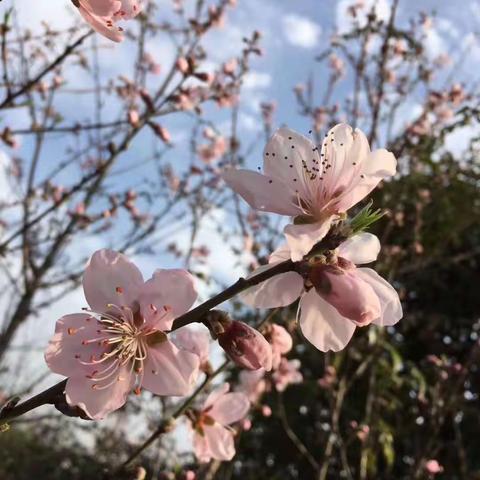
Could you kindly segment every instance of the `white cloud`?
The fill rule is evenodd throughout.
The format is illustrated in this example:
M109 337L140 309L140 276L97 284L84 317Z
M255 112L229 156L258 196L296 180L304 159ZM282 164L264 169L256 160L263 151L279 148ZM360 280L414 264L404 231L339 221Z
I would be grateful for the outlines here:
M456 129L445 137L445 149L451 152L457 156L457 157L461 157L468 148L472 139L478 132L476 126L465 125L466 126Z
M435 28L431 27L426 31L425 36L424 45L427 56L431 59L434 59L443 53L448 52L447 46L444 39Z
M246 113L241 113L239 117L239 122L241 127L246 130L252 132L257 132L262 129L262 125L257 116L253 116Z
M252 71L245 75L244 80L243 86L247 89L253 89L266 88L271 86L272 82L272 78L270 74Z
M72 4L63 0L50 0L46 2L42 2L27 0L12 0L7 3L7 8L14 5L18 16L19 25L26 26L35 33L43 32L45 29L41 21L47 22L51 28L61 30L72 26L73 22L78 14Z
M294 46L304 48L313 48L317 46L321 32L321 27L307 18L294 14L288 14L281 18L285 36L289 43Z

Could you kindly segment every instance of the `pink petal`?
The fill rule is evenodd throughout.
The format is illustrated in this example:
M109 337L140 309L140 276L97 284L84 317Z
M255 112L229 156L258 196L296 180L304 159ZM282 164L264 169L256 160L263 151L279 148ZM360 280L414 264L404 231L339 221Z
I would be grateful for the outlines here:
M303 290L303 279L297 272L289 272L277 275L257 285L246 290L240 294L240 299L248 305L258 308L272 308L289 305L295 301L300 295ZM259 267L246 278L251 278L275 266L277 264L270 264Z
M360 181L352 188L347 191L341 198L338 203L340 212L344 212L356 204L364 198L384 179L394 175L396 172L396 160L392 153L385 150L378 150L371 153L368 159L366 160L361 173Z
M239 421L247 415L250 407L250 403L246 395L240 392L236 392L234 393L227 393L221 396L213 403L212 408L208 411L208 415L222 425L226 426Z
M297 225L291 224L286 226L284 230L288 245L290 248L292 261L296 262L302 260L304 256L310 252L314 245L324 238L329 231L335 216L331 216L324 221L310 224Z
M264 171L267 176L281 181L291 191L298 194L301 198L309 198L311 189L311 181L305 171L304 162L319 164L321 163L318 150L314 144L307 138L288 128L279 128L274 134L267 144L264 150ZM297 215L302 213L298 212L291 215Z
M83 276L83 286L86 299L92 309L97 312L104 312L108 304L132 306L137 299L141 288L143 285L143 278L141 273L135 265L123 254L110 250L99 250L92 255L87 266Z
M109 413L123 406L133 385L133 379L130 373L130 365L124 365L119 371L117 375L119 380L115 381L110 387L103 389L93 389L94 381L88 379L83 375L70 377L67 382L66 391L65 389L67 403L72 406L78 406L84 410L91 419L98 420L103 418Z
M142 385L145 388L155 394L165 396L181 396L188 395L191 391L195 383L198 376L199 362L199 357L196 355L183 350L179 350L173 343L168 340L148 348L147 358L144 364L144 373Z
M305 294L300 300L298 316L301 330L306 339L322 352L326 352L331 350L335 352L342 350L350 340L356 328L353 322L340 315L336 309L318 295L313 288L309 293Z
M342 270L334 267L324 266L311 268L310 279L315 287L318 294L331 305L344 317L353 321L359 326L365 326L369 324L381 314L381 307L379 298L375 291L370 284L364 281L357 273L357 269L354 267L348 270Z
M392 152L388 151L384 149L379 149L372 152L366 162L365 167L363 173L367 175L372 175L384 179L395 175L397 167L397 162L395 157Z
M269 264L277 263L288 260L291 258L291 253L288 244L283 244L272 253L269 258Z
M271 346L264 336L259 331L240 321L230 321L223 332L218 334L218 343L223 348L230 359L243 368L254 370L262 368L269 372L272 367L272 350Z
M197 431L192 431L194 432L193 441L193 446L196 457L199 463L208 463L212 458L209 446L207 437L206 437L204 432L201 433Z
M324 193L324 197L327 201L324 207L327 211L342 212L341 205L341 199L351 191L361 180L361 176L364 164L370 153L370 150L367 138L359 129L354 130L348 124L338 124L329 131L322 145L322 160L328 162L329 168L323 171L321 183Z
M45 355L46 363L52 372L67 376L74 376L82 373L87 374L96 368L83 365L79 362L89 362L92 354L98 359L105 350L105 346L98 345L98 342L86 344L81 343L84 341L106 336L97 332L99 325L96 319L87 314L71 314L61 318L56 322L55 334L49 343Z
M230 388L230 387L229 383L225 383L213 390L208 396L203 406L203 410L207 410L210 407L222 397L229 392Z
M390 326L396 324L403 316L402 306L397 292L390 284L373 270L368 268L358 268L357 271L359 276L373 288L380 300L381 310L381 316L377 319L373 321L373 323L381 326Z
M120 15L116 15L120 18L124 20L129 20L135 17L142 11L143 7L142 2L137 0L121 0Z
M380 242L376 236L370 233L361 233L352 237L351 237L340 245L338 249L338 256L345 258L355 264L364 264L372 262L376 260L381 248Z
M90 25L96 32L115 42L121 42L123 39L123 33L116 24L112 22L112 24L106 23L111 21L111 17L104 17L96 15L88 10L81 6L80 5L79 12L83 17Z
M292 337L288 331L282 326L275 324L271 324L268 333L268 340L272 346L273 360L273 369L276 369L280 363L282 356L289 352L293 346L293 341Z
M301 383L303 380L303 375L299 370L301 366L301 362L297 359L287 360L284 356L281 360L277 370L273 373L272 377L274 381L275 387L280 392L284 391L289 385L294 384Z
M282 355L288 353L292 349L293 343L292 337L288 331L282 326L276 324L272 324L270 332L270 341L272 342L272 346L279 351Z
M207 462L212 459L227 461L232 459L235 454L235 450L233 434L230 430L218 424L204 426L204 435L202 436L198 433L195 434L194 439L194 447L196 456L200 462Z
M207 329L203 328L202 330L194 329L187 326L174 331L173 343L179 348L185 350L198 356L201 364L207 362L209 358L210 342L211 336Z
M169 330L172 325L173 319L178 317L187 312L196 300L197 296L194 277L185 270L178 269L162 270L160 269L155 271L151 279L143 285L138 299L142 313L149 323L161 330ZM171 315L164 315L165 310L171 311ZM155 310L160 313L155 314Z
M110 17L120 9L121 5L121 0L80 0L80 4L86 9L89 10L92 14L103 17Z
M272 178L252 171L231 169L223 172L222 177L229 186L238 194L254 209L285 215L293 216L302 213L296 203L295 192L288 188L281 180Z

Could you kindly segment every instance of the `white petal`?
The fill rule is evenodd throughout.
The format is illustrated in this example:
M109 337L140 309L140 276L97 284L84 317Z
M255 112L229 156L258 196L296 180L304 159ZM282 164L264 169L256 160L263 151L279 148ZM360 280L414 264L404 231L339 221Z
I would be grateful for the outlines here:
M333 216L323 221L310 224L297 225L291 224L286 226L284 230L288 245L291 251L291 258L294 262L302 260L304 256L310 252L314 245L324 238L330 229L334 216Z
M360 180L354 186L352 183L352 188L346 190L345 194L340 197L338 202L339 211L346 211L367 196L378 184L382 180L395 174L396 170L396 160L392 153L385 150L378 150L371 153L363 164Z
M303 279L297 272L288 272L277 275L257 285L246 290L239 295L242 301L251 306L258 308L272 308L290 305L299 297L303 289ZM265 271L270 269L279 263L265 265L260 267L250 274L247 278L251 278Z
M223 172L222 177L229 186L237 193L254 209L275 213L283 215L294 216L301 213L300 209L295 203L295 193L289 189L279 178L273 178L248 170L239 170L231 169Z
M397 162L395 157L392 152L390 152L384 149L379 149L372 152L366 162L363 173L367 175L374 175L383 179L392 176L396 174Z
M351 321L341 316L336 309L324 300L313 289L301 298L298 313L301 330L306 339L322 352L332 351L336 352L343 349L350 340L355 330L355 324Z
M384 279L373 270L369 268L358 268L357 271L363 280L370 284L378 296L380 300L382 314L380 318L373 321L372 323L381 326L390 326L396 324L403 316L403 312L400 300L398 294L394 288Z
M374 235L370 233L361 233L350 238L341 244L338 249L338 255L358 265L372 262L376 260L380 251L381 247L379 239Z
M354 130L348 124L338 124L329 131L322 145L322 160L327 161L330 167L322 173L322 185L325 190L325 198L330 199L328 208L332 208L336 211L344 211L338 208L343 195L347 195L361 180L361 176L363 166L370 154L370 150L367 138L359 129Z
M308 165L317 165L321 163L318 150L314 144L306 137L288 128L281 128L274 133L264 150L264 170L266 175L281 180L291 190L298 193L301 198L309 198L311 190L309 176L306 172L304 166L304 162Z

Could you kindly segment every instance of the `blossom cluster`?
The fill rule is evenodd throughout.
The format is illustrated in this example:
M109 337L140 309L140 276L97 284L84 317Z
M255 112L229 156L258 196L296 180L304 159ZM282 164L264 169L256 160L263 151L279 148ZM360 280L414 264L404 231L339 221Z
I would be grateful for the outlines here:
M211 333L194 331L176 321L185 316L197 299L194 277L183 269L158 269L146 282L139 269L123 254L109 250L100 250L93 254L83 275L83 289L89 307L82 313L66 315L57 321L56 329L45 355L48 366L54 372L68 377L65 392L67 404L80 408L89 418L98 419L123 406L130 392L140 395L142 388L161 396L190 396L201 373L211 374L209 362L210 336L214 338L233 362L243 368L238 389L231 393L229 384L223 384L211 393L200 408L188 410L195 451L199 461L231 459L235 453L233 424L244 420L252 404L258 406L263 393L272 388L282 393L288 385L302 381L299 360L286 358L294 345L290 333L280 325L268 324L260 331L217 310L194 320L203 322ZM362 132L341 123L328 132L321 146L316 146L307 138L287 128L278 129L264 149L264 174L245 170L226 169L223 173L223 179L255 209L292 217L293 221L284 227L285 243L271 254L269 263L252 272L240 297L246 304L259 308L285 307L300 299L297 316L303 336L320 351L338 351L345 347L356 329L372 324L383 326L394 325L402 316L402 308L397 294L391 285L373 270L360 266L377 260L381 244L375 235L345 227L347 211L367 195L383 179L395 174L396 162L392 154L384 150L371 152L366 138ZM329 371L328 378L319 380L324 387L334 381L335 374ZM290 267L269 276L268 271L283 265ZM271 414L269 407L263 404L262 413L266 416ZM261 283L256 276L266 274Z

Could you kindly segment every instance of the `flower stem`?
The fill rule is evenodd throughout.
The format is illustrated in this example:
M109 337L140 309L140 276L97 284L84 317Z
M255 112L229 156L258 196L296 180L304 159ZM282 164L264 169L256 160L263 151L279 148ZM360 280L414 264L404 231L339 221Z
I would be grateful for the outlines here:
M263 272L248 279L242 278L226 289L205 302L176 319L173 324L172 331L180 328L191 323L201 321L205 314L215 307L245 290L277 275L295 270L297 264L290 260L286 260Z
M0 412L0 422L11 420L32 410L46 404L55 403L59 396L63 394L68 379L65 379L33 397L26 401L17 405L11 405L7 404Z

